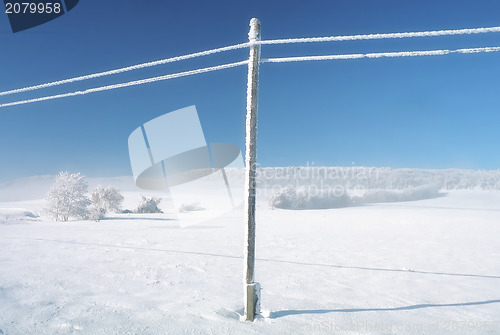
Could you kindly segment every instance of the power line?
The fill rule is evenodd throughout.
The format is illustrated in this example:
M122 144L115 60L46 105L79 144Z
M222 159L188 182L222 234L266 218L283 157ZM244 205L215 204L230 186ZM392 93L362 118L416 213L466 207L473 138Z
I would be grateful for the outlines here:
M0 92L0 96L8 95L30 91L86 80L130 71L189 59L213 54L217 53L249 47L251 44L256 43L263 45L314 42L342 41L355 40L385 39L396 38L423 37L454 35L477 34L495 32L500 32L500 27L490 27L488 28L479 28L463 29L447 30L412 32L400 33L375 34L355 35L339 36L304 38L281 39L271 40L263 40L251 43L249 42L198 52L181 56L173 57L134 65L122 68L75 77L62 80L5 91Z
M0 96L8 95L76 82L120 73L189 59L252 46L256 44L263 45L298 43L379 39L459 35L465 35L495 32L500 32L500 27L491 27L487 28L481 28L446 30L379 34L301 38L267 40L255 41L228 46L159 60L107 71L90 74L32 86L0 92ZM395 57L429 56L434 55L444 55L452 53L469 53L492 52L500 51L499 47L479 48L448 50L413 51L338 55L309 56L274 58L262 59L261 62L275 63L304 61L349 59ZM86 94L147 83L218 70L247 64L248 61L238 62L161 76L123 83L87 89L87 90L61 94L0 104L0 108L10 106Z
M249 47L249 42L213 49L205 51L193 53L155 61L143 63L122 68L101 72L66 79L17 89L0 92L0 96L8 95L30 91L61 85L74 82L82 81L95 78L116 74L130 71L138 69L146 68L155 66L189 59L213 54L233 50Z
M324 37L302 38L279 39L271 40L263 40L256 43L263 45L279 44L302 43L318 42L341 41L366 40L383 39L411 38L412 37L433 37L438 36L461 35L466 35L496 32L500 32L500 27L490 27L486 28L478 28L460 29L448 30L426 31L416 32L394 33L372 34L356 35L336 36Z
M341 60L352 59L373 58L398 57L432 56L439 55L445 55L455 53L469 54L474 53L496 52L500 51L500 47L485 47L481 48L474 48L450 50L440 50L418 51L407 51L399 52L377 53L356 54L334 55L308 56L273 58L262 59L261 63L276 63L291 62L308 61L331 60Z
M125 87L134 86L165 80L198 74L235 67L248 64L248 60L231 63L188 71L171 74L122 83L88 89L81 91L67 93L24 100L23 100L0 104L0 108L5 107L24 104L56 99L80 95L84 95L92 93L110 90Z
M307 61L334 60L359 59L366 58L404 57L427 56L445 55L455 53L468 54L477 53L500 52L500 47L484 47L482 48L473 48L450 50L409 51L382 53L353 54L337 55L303 56L295 57L273 58L261 59L261 63L277 63ZM248 64L248 60L215 66L177 73L122 83L87 89L83 91L79 91L18 101L0 104L0 108L62 98L99 92L125 87L134 86L181 77L230 68Z

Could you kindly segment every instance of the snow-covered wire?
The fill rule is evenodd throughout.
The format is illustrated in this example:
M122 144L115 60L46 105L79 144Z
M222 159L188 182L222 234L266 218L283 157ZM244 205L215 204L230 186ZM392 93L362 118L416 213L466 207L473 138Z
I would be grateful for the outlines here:
M24 92L86 80L159 65L222 52L244 48L258 44L262 45L279 44L336 41L364 40L398 38L477 34L495 32L500 32L500 27L491 27L487 28L480 28L445 30L398 33L356 35L323 37L280 39L253 41L184 55L155 61L138 64L122 68L75 77L57 81L0 92L0 96L9 95ZM450 50L415 51L382 53L314 56L275 58L264 59L260 62L273 62L271 63L317 60L352 59L366 58L399 57L435 55L444 55L452 53L472 53L500 51L498 47L479 48ZM10 106L86 94L113 89L180 77L232 67L249 63L247 61L238 62L156 77L139 80L118 84L99 87L68 93L0 104L0 108Z
M500 47L483 47L481 48L473 48L450 50L440 50L418 51L389 52L381 53L352 54L338 55L305 56L293 57L273 58L261 59L261 63L278 63L289 62L308 61L331 60L356 59L367 58L401 57L445 55L455 53L469 54L472 53L495 52L500 51Z
M195 53L138 64L122 68L101 72L70 78L62 80L5 91L0 92L0 96L9 95L24 92L86 80L125 72L164 64L217 53L244 48L256 43L263 45L268 44L281 44L296 43L319 42L338 41L361 40L399 38L418 37L424 37L453 35L476 34L494 32L500 32L500 27L490 27L488 28L479 28L463 29L447 30L412 32L400 33L372 34L322 37L281 39L271 40L264 40L253 42L248 42L230 46L213 49Z
M81 91L67 93L24 100L23 100L0 104L0 108L5 107L24 104L56 99L80 95L84 95L92 93L110 90L120 88L145 84L148 83L187 76L235 67L248 64L248 59L243 61L220 65L182 72L166 75L143 79L139 80L116 84L92 88Z
M486 28L476 28L447 30L429 31L398 33L372 34L339 36L304 38L279 39L248 42L194 53L155 61L138 64L122 68L101 72L70 78L62 80L5 91L0 92L0 96L9 95L24 92L86 80L125 72L164 64L217 53L244 48L256 43L263 45L268 44L281 44L296 43L319 42L338 41L379 39L440 36L453 35L476 34L494 32L500 32L500 27L490 27Z
M454 35L465 35L486 33L495 32L500 32L500 27L490 27L486 28L479 28L459 29L449 30L427 31L416 32L394 33L369 34L359 35L334 36L324 37L302 38L277 39L273 40L263 40L256 42L254 42L262 45L279 44L304 43L317 42L342 41L364 40L383 39L411 38L412 37L428 37Z
M96 78L130 71L138 69L146 68L155 66L189 59L213 54L233 50L249 47L249 42L235 45L213 49L164 59L134 65L122 68L101 72L80 76L57 81L11 90L0 92L0 96L9 95L24 92L31 91L54 86Z

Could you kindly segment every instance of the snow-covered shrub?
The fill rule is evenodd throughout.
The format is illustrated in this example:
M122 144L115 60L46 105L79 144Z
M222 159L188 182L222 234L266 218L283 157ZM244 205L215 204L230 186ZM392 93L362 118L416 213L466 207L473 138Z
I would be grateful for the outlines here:
M106 215L106 211L104 209L97 206L93 204L91 204L88 209L87 214L87 218L91 220L98 221L100 221Z
M200 204L199 202L193 202L189 203L184 203L180 206L178 211L181 212L186 212L203 210L204 209Z
M159 203L161 202L162 198L158 197L149 197L141 196L142 198L136 210L134 211L137 213L163 213L158 207Z
M269 205L274 208L289 209L322 209L346 207L352 204L351 198L346 193L336 194L333 190L321 189L312 186L308 187L303 187L297 188L288 187L280 190L271 197L269 201Z
M124 198L116 188L110 186L106 187L99 185L93 191L91 197L91 201L92 203L89 209L89 219L98 221L104 217L107 212L119 212L121 209L121 205L124 199Z
M46 198L48 205L45 211L57 221L68 221L69 218L85 218L87 215L87 207L90 203L90 201L85 194L86 194L88 186L84 176L81 176L80 173L72 174L65 172L60 172L56 179L54 184L47 194Z
M272 208L291 209L318 209L339 208L354 205L373 203L385 203L407 201L413 201L438 197L440 195L439 188L434 185L424 185L416 187L410 187L402 189L376 189L366 190L360 195L354 195L350 196L347 192L334 192L334 190L323 189L319 189L314 186L294 188L290 187L282 189L274 194L269 200L269 204Z
M269 205L273 208L290 209L296 207L297 199L297 195L294 188L290 187L286 187L288 188L283 188L279 191L273 194L269 201Z

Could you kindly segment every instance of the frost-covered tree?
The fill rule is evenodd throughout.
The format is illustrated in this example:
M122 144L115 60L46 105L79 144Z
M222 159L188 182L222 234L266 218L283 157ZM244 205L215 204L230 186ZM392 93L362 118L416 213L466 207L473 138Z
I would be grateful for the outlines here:
M159 197L149 197L141 196L142 198L136 210L134 211L137 213L163 213L158 207L158 206L162 199Z
M92 203L89 209L89 218L93 220L99 221L101 219L109 212L116 212L120 211L122 202L123 202L124 198L116 188L110 186L106 187L99 184L93 191L91 195L91 201Z
M54 184L47 194L46 199L48 204L46 211L57 221L68 221L69 218L85 218L87 215L87 208L90 203L90 201L86 195L88 186L84 176L81 176L80 173L72 174L65 172L60 172L56 179Z

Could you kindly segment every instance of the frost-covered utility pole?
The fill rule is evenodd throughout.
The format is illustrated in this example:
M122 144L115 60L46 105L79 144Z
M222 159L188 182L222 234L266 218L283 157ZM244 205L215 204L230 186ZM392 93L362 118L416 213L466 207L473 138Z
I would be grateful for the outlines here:
M245 186L244 213L246 227L245 232L245 244L244 257L246 273L245 272L244 303L245 319L249 321L253 321L256 314L260 314L260 286L258 282L254 282L255 254L255 209L256 187L256 145L258 93L258 80L260 57L260 45L254 43L260 40L260 23L257 18L252 18L250 22L249 40L250 42L250 54L248 66L246 130L245 177Z

